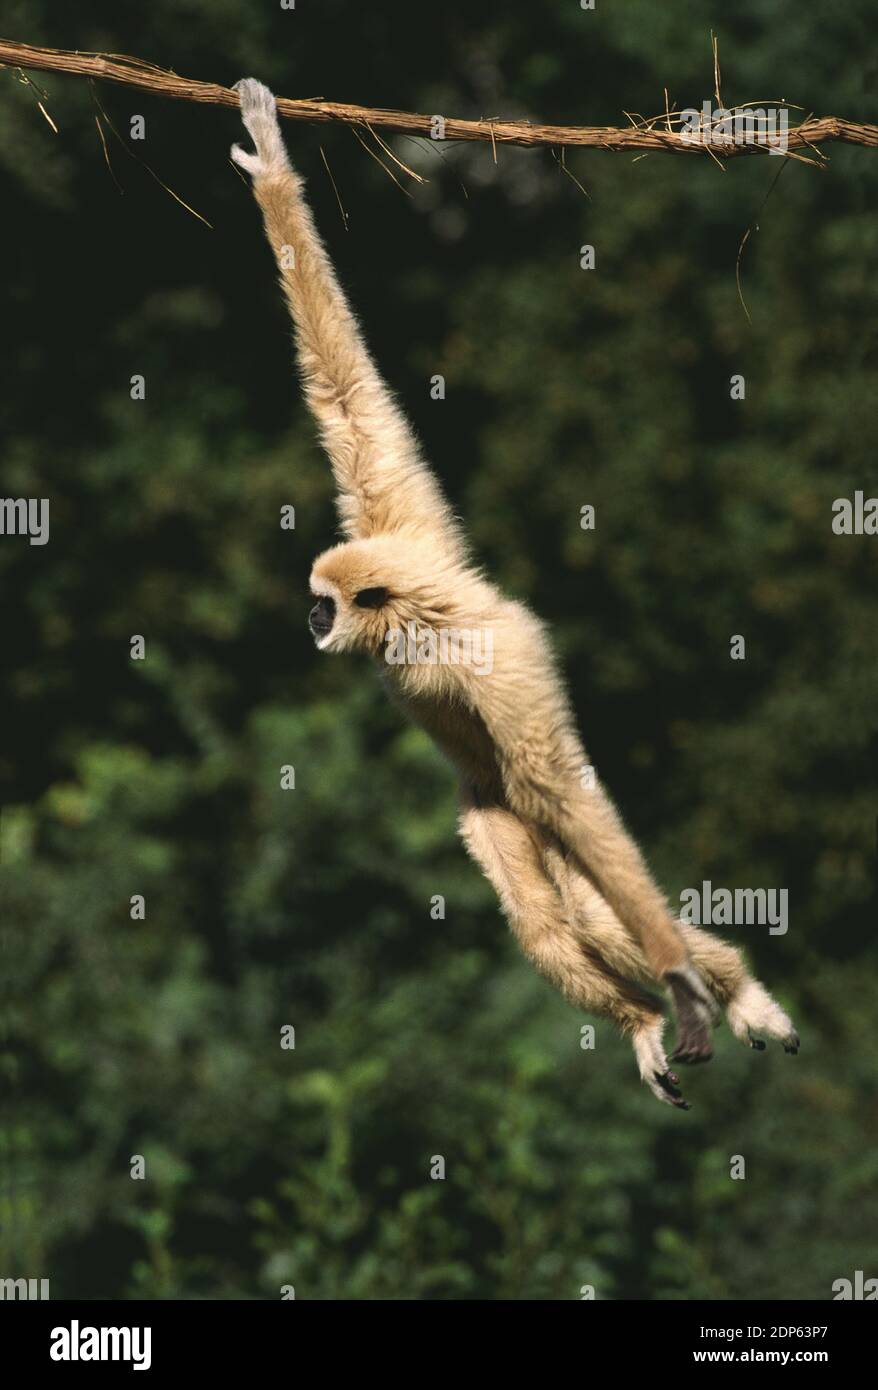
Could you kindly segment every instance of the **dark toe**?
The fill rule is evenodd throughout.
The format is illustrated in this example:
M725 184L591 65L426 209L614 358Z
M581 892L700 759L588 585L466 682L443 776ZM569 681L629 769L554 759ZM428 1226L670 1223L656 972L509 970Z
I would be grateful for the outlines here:
M655 1079L676 1108L687 1110L691 1108L690 1104L684 1099L677 1084L678 1078L675 1073L669 1071L665 1073L655 1073Z

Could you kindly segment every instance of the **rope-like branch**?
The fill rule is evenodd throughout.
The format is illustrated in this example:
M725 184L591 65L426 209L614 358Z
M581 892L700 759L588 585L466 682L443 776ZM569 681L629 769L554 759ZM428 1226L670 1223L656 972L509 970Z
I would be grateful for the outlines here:
M586 127L547 125L520 121L444 119L444 139L466 141L491 141L492 145L597 147L616 151L637 150L709 155L716 159L767 151L764 143L737 142L712 132L706 142L686 137L673 123L679 124L679 113L665 112L654 118L635 120L630 127ZM161 96L233 107L239 104L235 90L217 84L189 79L136 58L37 47L0 39L0 66L77 74L137 87ZM278 114L290 119L313 123L337 123L367 126L397 133L430 136L435 127L432 116L325 101L278 98ZM805 150L830 141L878 147L878 126L853 123L836 117L810 118L785 132L786 150Z

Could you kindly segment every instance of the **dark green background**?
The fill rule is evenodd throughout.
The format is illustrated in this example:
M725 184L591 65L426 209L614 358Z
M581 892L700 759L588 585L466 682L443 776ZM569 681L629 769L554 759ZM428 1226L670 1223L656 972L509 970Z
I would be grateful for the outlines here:
M316 655L306 629L310 559L336 536L330 475L299 396L284 312L250 192L227 161L237 116L103 84L96 95L125 138L132 113L146 116L147 140L130 148L214 226L208 231L107 133L121 196L105 166L86 80L34 73L60 134L39 115L36 91L0 71L2 494L51 498L49 546L2 539L3 1276L50 1277L53 1297L274 1297L290 1282L300 1298L575 1299L586 1282L603 1298L830 1298L832 1280L875 1268L878 1123L875 991L876 539L833 536L831 501L860 487L875 494L878 153L832 145L824 172L791 161L762 208L780 161L569 154L589 201L546 151L393 144L432 181L406 198L345 128L285 127L329 244L373 345L492 574L553 623L590 751L671 897L700 882L789 889L790 932L730 928L802 1030L801 1056L748 1053L723 1028L712 1065L687 1077L691 1114L661 1109L638 1083L630 1048L601 1021L594 1053L579 1048L581 1019L520 957L491 892L456 841L454 779L422 734L401 726L365 662ZM187 75L229 83L250 72L284 93L451 114L606 123L712 95L711 28L719 35L725 102L785 98L819 114L877 119L873 4L675 3L406 4L152 0L148 6L15 0L2 7L6 38L136 54ZM734 285L737 247L758 216L741 263L749 326ZM351 222L346 233L319 151L322 143ZM147 662L128 661L131 634L146 636ZM146 374L147 401L129 400L131 374ZM597 532L579 530L582 504L597 506ZM131 894L147 896L146 922L129 920ZM730 375L746 376L746 402L729 401ZM733 633L747 636L747 661L729 661ZM146 1156L147 1181L130 1181L130 1155ZM597 270L579 270L581 244L597 247ZM296 765L296 792L278 790L284 763ZM429 377L446 375L447 400L430 400ZM296 506L297 531L280 531L279 508ZM447 1159L447 1181L428 1179L433 1154ZM729 1180L733 1154L746 1157L746 1182ZM296 1026L296 1051L278 1046L286 1023ZM435 893L446 896L446 920L430 920Z

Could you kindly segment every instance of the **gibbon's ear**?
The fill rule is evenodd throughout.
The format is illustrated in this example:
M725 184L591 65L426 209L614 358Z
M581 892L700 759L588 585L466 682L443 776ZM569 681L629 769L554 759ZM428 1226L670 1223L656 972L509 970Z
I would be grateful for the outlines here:
M377 609L384 605L388 597L388 590L382 586L360 590L354 597L354 602L357 607Z

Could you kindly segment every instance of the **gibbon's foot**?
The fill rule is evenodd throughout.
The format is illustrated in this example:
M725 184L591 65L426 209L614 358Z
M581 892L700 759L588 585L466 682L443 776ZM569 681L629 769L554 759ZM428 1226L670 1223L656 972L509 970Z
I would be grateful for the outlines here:
M650 1022L641 1026L634 1034L632 1040L641 1078L658 1100L682 1110L687 1110L691 1108L679 1089L679 1078L670 1068L663 1049L662 1038L664 1020L659 1014Z
M665 980L670 992L677 1025L677 1041L671 1060L689 1064L708 1062L713 1054L710 1030L718 1016L718 1008L700 977L690 963L666 973Z
M765 1051L766 1044L759 1035L763 1034L780 1042L788 1055L796 1055L800 1046L799 1036L790 1018L758 981L748 978L733 995L726 1008L727 1021L731 1030L738 1039L758 1051Z
M256 148L256 154L249 153L237 144L232 147L231 158L254 177L281 170L289 166L277 117L275 96L265 85L253 78L244 78L235 84L234 90L238 92L243 123L253 140Z
M793 1030L786 1039L781 1039L784 1052L790 1055L797 1055L801 1044L798 1034ZM751 1048L761 1052L766 1050L766 1042L752 1034L748 1035Z
M676 1108L687 1110L691 1109L691 1105L683 1097L678 1085L678 1078L675 1073L669 1071L664 1074L655 1073L655 1081Z

